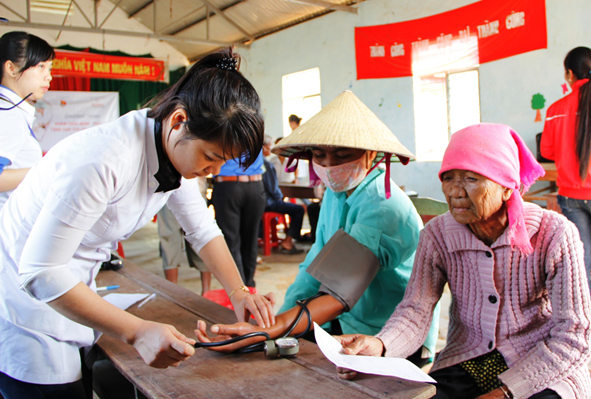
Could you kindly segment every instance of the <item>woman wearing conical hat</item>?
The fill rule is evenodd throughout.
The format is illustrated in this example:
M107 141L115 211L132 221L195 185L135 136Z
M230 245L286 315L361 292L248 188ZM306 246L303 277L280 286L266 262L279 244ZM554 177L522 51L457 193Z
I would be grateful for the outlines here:
M313 320L320 324L332 321L324 325L334 334L346 333L377 334L402 299L411 272L422 223L408 196L390 181L388 162L393 154L406 164L413 156L397 139L384 123L350 91L345 91L313 117L279 142L271 151L293 161L300 158L310 159L310 181L322 181L326 187L316 232L316 240L306 257L293 284L289 288L275 326L265 329L273 338L283 336L293 325L299 311L296 301L314 296L320 291L330 293L309 302L308 306ZM372 271L369 260L356 263L343 255L333 268L337 268L337 281L319 281L319 274L315 272L319 265L330 264L333 237L344 232L377 259L377 269ZM433 323L424 345L414 356L417 363L434 353L438 330L438 315ZM260 329L245 323L230 326L214 325L211 330L222 335L212 340L218 340ZM309 324L303 316L290 335L301 333ZM200 322L197 337L202 341L211 340L205 333L205 323ZM386 163L386 171L374 167L383 159ZM231 350L243 345L238 343L217 350ZM339 282L346 286L346 294L339 294ZM364 282L362 287L350 284L351 279ZM346 297L353 291L359 292L352 298ZM320 275L331 273L325 270Z

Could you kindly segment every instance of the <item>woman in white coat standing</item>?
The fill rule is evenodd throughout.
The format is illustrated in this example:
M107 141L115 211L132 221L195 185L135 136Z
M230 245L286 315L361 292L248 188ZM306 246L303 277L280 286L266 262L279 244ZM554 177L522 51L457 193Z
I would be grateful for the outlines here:
M30 168L40 160L42 156L41 148L35 137L31 128L35 117L35 108L24 100L35 101L41 99L50 87L52 62L55 55L53 48L44 40L28 33L15 31L4 34L0 39L0 197L0 210L7 200L10 194L21 182Z
M187 239L230 296L239 320L245 320L251 312L260 326L274 324L272 309L275 300L273 294L262 296L248 293L219 229L209 214L194 177L218 173L225 160L242 156L245 167L253 162L263 146L264 126L259 97L253 87L237 70L237 56L228 49L207 56L194 65L179 81L155 100L153 108L130 112L113 122L82 131L63 140L51 149L13 193L0 214L0 393L6 398L85 398L81 367L81 350L94 344L100 331L133 345L147 364L161 368L177 365L194 353L191 340L171 326L143 320L115 307L96 294L95 276L119 240L125 239L147 223L166 202L185 232Z

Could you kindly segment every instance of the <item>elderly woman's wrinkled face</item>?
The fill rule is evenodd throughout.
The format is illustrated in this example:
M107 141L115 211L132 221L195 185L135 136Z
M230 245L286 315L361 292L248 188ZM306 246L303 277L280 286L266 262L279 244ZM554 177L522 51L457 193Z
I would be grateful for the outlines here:
M469 224L487 221L494 215L500 211L505 201L509 199L512 191L485 177L477 173L465 170L453 169L442 174L442 190L446 198L451 214L458 223L465 224Z

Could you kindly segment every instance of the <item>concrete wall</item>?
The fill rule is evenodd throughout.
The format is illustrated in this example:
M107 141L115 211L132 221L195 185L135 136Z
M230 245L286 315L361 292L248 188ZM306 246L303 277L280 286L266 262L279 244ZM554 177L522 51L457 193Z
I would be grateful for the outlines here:
M282 136L282 75L316 67L320 68L322 105L324 106L345 89L350 89L387 124L405 146L415 153L412 78L356 80L354 40L354 27L400 22L440 13L472 3L468 0L369 0L359 5L359 15L336 12L277 33L254 42L250 49L240 51L244 58L243 71L261 95L266 121L267 134L276 137ZM542 93L547 100L543 115L551 103L562 97L561 83L564 83L562 62L569 49L580 45L591 46L591 25L587 22L591 11L591 2L587 0L569 0L567 8L561 0L546 0L548 36L548 48L481 65L480 69L481 121L508 124L518 131L531 149L535 152L535 134L543 130L543 122L534 122L536 111L531 109L531 96L536 93ZM393 179L408 190L418 191L420 195L443 199L437 174L440 162L414 162L406 166L392 165Z

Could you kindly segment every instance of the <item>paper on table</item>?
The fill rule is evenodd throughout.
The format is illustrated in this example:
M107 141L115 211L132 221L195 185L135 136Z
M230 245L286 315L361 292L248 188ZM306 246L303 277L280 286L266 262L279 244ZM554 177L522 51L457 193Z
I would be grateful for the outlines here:
M102 298L121 309L125 310L137 302L149 296L149 294L144 294L138 293L134 294L113 293L106 295Z
M423 382L436 383L436 381L408 360L400 358L366 356L348 355L341 353L342 347L340 343L314 322L314 332L317 344L324 355L333 363L337 366L347 368L362 373L397 377L403 379Z

